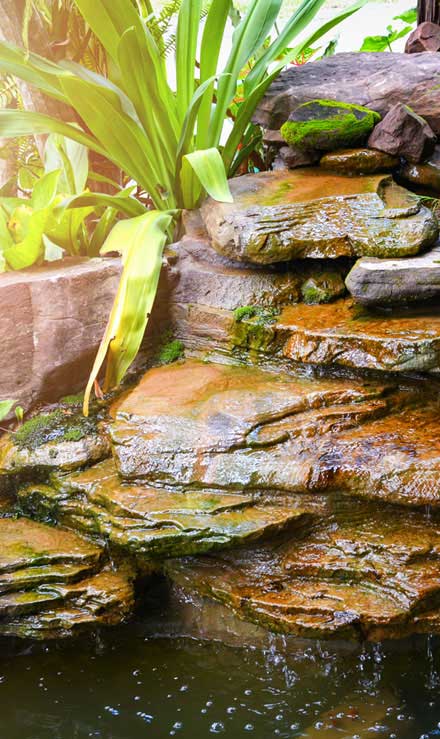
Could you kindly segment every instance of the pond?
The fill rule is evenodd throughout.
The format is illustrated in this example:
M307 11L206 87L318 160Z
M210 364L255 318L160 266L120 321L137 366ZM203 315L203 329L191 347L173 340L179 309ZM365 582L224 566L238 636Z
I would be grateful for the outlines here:
M390 739L415 739L440 736L440 640L427 637L387 644L353 645L273 638L266 648L227 646L219 642L161 635L150 622L139 615L137 621L80 641L56 642L26 646L22 643L3 641L0 662L0 736L9 739L79 739L85 737L102 737L106 739L131 739L175 736L187 739L203 739L216 734L234 739L247 736L262 739L270 737L348 738L383 737Z

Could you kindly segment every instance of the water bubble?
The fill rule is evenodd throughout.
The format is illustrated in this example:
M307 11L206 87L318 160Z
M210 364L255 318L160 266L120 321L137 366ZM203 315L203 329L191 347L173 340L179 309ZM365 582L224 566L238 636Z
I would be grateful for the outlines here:
M236 711L236 707L231 706L227 708L226 711L228 714L232 714Z
M244 728L245 731L253 731L254 729L254 728L253 724L249 723L245 725Z
M246 696L250 696L252 694L252 690L250 689L246 689L244 692L244 693Z
M211 725L210 730L211 733L217 733L215 734L222 733L224 730L224 724L221 722L215 722Z
M183 723L181 722L175 722L173 725L173 729L178 730L182 728L183 727Z

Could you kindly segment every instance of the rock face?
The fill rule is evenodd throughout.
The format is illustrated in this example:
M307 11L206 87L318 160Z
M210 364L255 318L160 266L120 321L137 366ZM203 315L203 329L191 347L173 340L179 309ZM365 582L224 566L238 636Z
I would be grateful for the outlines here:
M289 172L267 172L256 175L247 175L231 180L230 185L234 200L233 204L221 203L208 198L202 206L202 215L208 232L217 251L231 259L262 264L267 264L305 257L375 256L379 257L412 255L435 241L438 232L436 219L412 194L393 183L392 178L382 175L352 177L322 172L318 169L300 169Z
M370 108L383 116L397 103L403 103L409 106L427 121L435 133L440 133L440 89L438 85L440 70L440 55L433 53L416 54L392 53L354 53L338 54L300 66L291 66L274 81L257 109L253 121L269 129L279 129L288 118L291 112L301 104L317 99L345 101Z
M320 161L320 167L324 169L342 173L343 174L372 174L391 171L399 166L399 158L378 150L370 148L358 148L356 149L346 149L330 152L324 155Z
M422 188L431 190L436 193L440 192L440 147L436 146L432 155L426 162L418 163L404 163L399 172L399 176L413 185L416 185Z
M33 484L19 489L19 499L22 509L33 515L54 519L66 526L99 538L124 553L129 553L141 559L174 557L234 546L266 536L272 536L290 527L301 524L307 513L299 509L289 509L274 505L264 507L256 505L251 496L206 492L171 492L159 488L124 485L118 477L113 462L109 460L82 472L54 479L54 487Z
M132 575L128 568L120 570L104 567L102 550L76 534L57 529L23 518L0 519L0 635L40 639L64 637L98 625L121 623L129 614L133 605Z
M358 260L346 279L347 288L356 301L365 305L393 305L430 299L440 296L440 247L438 246L429 252L420 256L408 259L382 260L371 258L365 258Z
M436 136L426 121L415 113L406 105L399 103L394 106L374 129L369 138L368 145L391 155L400 155L410 162L419 162L430 156L434 150L436 140Z
M314 100L299 106L290 113L288 120L281 128L281 133L287 144L304 151L331 151L343 147L355 146L364 143L376 123L380 122L380 116L370 109L355 105L327 100Z
M319 159L319 153L312 151L304 151L288 146L282 146L278 151L272 164L272 169L276 170L283 169L293 169L307 166L315 164Z
M275 330L279 332L285 331L287 339L283 349L284 355L295 362L302 362L314 365L337 365L355 368L395 372L426 372L438 369L440 365L440 315L434 307L430 313L420 310L409 313L403 310L385 314L369 312L356 307L349 299L324 306L294 306L286 308L277 320Z
M255 549L169 562L167 569L169 575L190 594L195 592L227 604L242 618L278 632L308 637L366 638L376 640L418 632L426 633L439 627L440 617L438 602L440 591L439 565L440 541L440 522L427 520L424 514L387 508L377 511L359 504L338 506L321 522L303 533L302 537L279 540Z
M0 398L14 398L26 411L36 405L37 401L58 400L60 396L82 389L90 372L94 357L102 337L117 288L121 269L120 261L112 259L83 259L55 263L42 269L5 273L0 276L0 303L2 307L2 319L0 331L2 350L0 361Z
M427 22L423 22L409 35L405 45L405 52L409 54L424 52L438 52L440 49L440 27L435 23Z

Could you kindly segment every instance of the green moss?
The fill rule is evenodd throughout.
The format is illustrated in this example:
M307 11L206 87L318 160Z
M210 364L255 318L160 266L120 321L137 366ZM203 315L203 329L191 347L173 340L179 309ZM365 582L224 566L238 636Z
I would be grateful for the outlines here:
M276 321L276 317L279 313L279 309L275 308L266 308L259 306L243 306L236 309L233 314L235 321L233 333L231 338L233 346L260 351L267 350L274 338L274 330L272 326Z
M374 111L357 105L323 100L314 100L299 106L293 115L298 114L298 119L305 112L316 110L316 117L308 120L288 120L281 128L281 133L287 144L300 149L319 149L329 150L357 144L365 140L375 125L380 119L380 115ZM319 108L326 109L335 109L335 113L327 116L318 116Z
M233 313L236 322L240 322L244 319L251 318L255 316L257 310L256 306L242 306L235 309Z
M84 393L83 392L76 394L68 395L61 398L60 403L64 405L77 407L81 407L83 403L84 399Z
M183 343L179 340L173 340L163 345L159 352L158 356L158 360L160 364L170 364L176 361L184 356L184 347Z
M24 423L14 434L13 439L15 444L19 447L23 448L34 449L46 443L53 441L78 441L83 438L89 433L95 431L95 423L93 418L85 418L81 416L66 412L61 408L57 408L56 410L35 416Z
M233 312L234 319L236 323L241 323L242 321L255 319L255 323L260 325L273 323L280 311L276 308L267 308L255 305L249 305L236 308Z

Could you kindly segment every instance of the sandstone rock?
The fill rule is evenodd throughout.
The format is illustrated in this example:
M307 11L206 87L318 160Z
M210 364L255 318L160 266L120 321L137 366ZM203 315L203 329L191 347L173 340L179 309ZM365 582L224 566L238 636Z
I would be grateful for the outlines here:
M440 245L429 252L420 256L408 259L384 260L369 258L365 258L358 260L350 272L346 280L347 288L357 302L367 305L393 305L431 299L440 295Z
M432 155L426 162L418 163L414 163L404 162L399 171L399 176L405 180L422 188L430 190L436 193L440 192L440 147L436 146Z
M331 151L335 149L358 145L364 143L376 123L380 121L380 116L370 109L348 103L338 102L327 100L313 100L297 107L290 114L288 119L281 128L281 133L288 145L303 151Z
M434 151L436 136L425 120L413 112L408 106L399 103L394 106L374 129L368 140L369 146L392 155L399 155L411 162L419 162L427 158Z
M440 316L435 308L429 313L423 310L397 311L390 313L374 313L353 305L352 301L347 300L320 306L294 306L284 309L276 324L275 331L285 331L287 340L283 350L284 355L295 362L302 362L314 365L337 365L356 368L396 372L426 372L440 368Z
M409 35L405 45L405 52L409 54L413 53L428 52L438 52L440 49L440 27L435 23L427 22L423 22Z
M85 419L78 407L67 405L59 405L55 410L32 417L14 432L3 435L0 441L0 476L10 476L33 473L37 478L41 473L56 469L68 471L98 461L111 454L107 438L99 430L97 417L93 415Z
M75 534L22 518L0 519L0 635L33 638L56 638L68 636L81 630L103 624L118 624L130 614L133 604L132 575L128 569L112 570L103 566L103 554L100 548Z
M60 396L82 389L89 375L97 349L102 338L116 291L121 270L120 259L89 259L67 260L31 270L0 274L0 301L2 308L0 335L2 350L0 361L0 398L14 398L26 411L38 402L58 400Z
M19 490L19 500L23 510L34 515L54 518L64 525L104 540L123 553L142 558L174 557L234 546L266 536L275 534L293 525L302 525L308 514L299 508L290 510L279 506L257 506L250 495L245 495L190 491L185 493L173 492L159 488L124 485L116 474L114 463L109 460L80 473L56 478L54 487L32 484Z
M268 129L280 129L293 110L303 103L317 99L344 100L375 110L383 117L396 103L403 103L409 106L427 121L435 133L440 133L440 90L438 83L440 72L440 55L430 53L419 54L389 53L364 53L355 52L337 54L299 66L290 66L272 83L254 115L254 122Z
M345 174L372 174L391 171L399 165L399 158L381 151L369 148L358 148L335 151L325 154L320 161L321 168Z
M208 198L202 206L202 215L214 247L222 254L234 260L266 264L307 257L374 256L381 257L414 255L423 247L431 245L437 237L437 221L434 215L420 203L416 197L394 183L390 177L382 175L352 177L324 172L319 169L298 169L292 172L269 172L247 175L231 180L230 185L234 200L231 204L218 202Z
M325 272L320 275L312 277L305 281L301 287L302 296L305 303L310 304L327 303L344 294L345 290L340 274L333 272Z
M242 618L278 632L313 638L357 638L375 640L400 637L415 632L429 632L429 623L439 619L438 599L440 592L439 562L440 550L440 528L438 520L429 521L423 513L402 511L398 508L375 509L354 502L348 506L338 506L327 520L303 533L300 538L293 537L251 549L246 548L235 552L168 562L167 572L189 595L193 592L216 599L227 605Z

